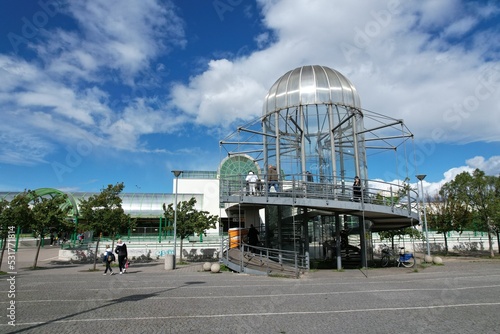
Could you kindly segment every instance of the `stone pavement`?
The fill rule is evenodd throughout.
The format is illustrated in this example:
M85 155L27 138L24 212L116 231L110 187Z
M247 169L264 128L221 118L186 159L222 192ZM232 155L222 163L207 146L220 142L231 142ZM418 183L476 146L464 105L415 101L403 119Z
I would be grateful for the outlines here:
M388 268L337 271L331 270L312 271L299 279L253 276L224 272L216 274L202 271L202 264L186 265L172 271L165 271L163 262L139 263L132 265L125 275L104 276L102 264L98 265L99 272L90 271L91 264L60 263L54 259L58 250L45 247L40 254L39 263L42 269L30 271L34 256L33 250L25 249L16 254L18 266L14 274L0 275L0 333L252 333L444 333L498 333L498 315L500 311L500 260L446 259L443 266L420 267L416 269Z

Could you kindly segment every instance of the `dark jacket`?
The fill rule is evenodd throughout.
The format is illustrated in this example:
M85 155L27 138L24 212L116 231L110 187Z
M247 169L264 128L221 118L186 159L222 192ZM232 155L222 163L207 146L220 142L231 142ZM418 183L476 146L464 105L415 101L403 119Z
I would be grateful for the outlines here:
M278 176L277 169L276 167L271 165L268 170L268 180L271 181L278 181Z
M121 243L116 245L115 253L119 256L123 256L127 257L127 248L125 243Z
M258 243L259 241L258 234L259 236L259 231L253 226L249 229L248 236L248 241L250 245L254 245L255 247Z

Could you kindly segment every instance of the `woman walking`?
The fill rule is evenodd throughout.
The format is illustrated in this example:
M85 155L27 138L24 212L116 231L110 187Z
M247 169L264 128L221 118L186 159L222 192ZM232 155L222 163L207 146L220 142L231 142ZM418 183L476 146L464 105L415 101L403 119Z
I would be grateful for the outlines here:
M118 256L118 262L119 266L120 274L123 274L126 270L125 266L127 259L127 255L128 255L127 251L127 247L125 243L120 239L118 239L117 244L115 251L115 252Z

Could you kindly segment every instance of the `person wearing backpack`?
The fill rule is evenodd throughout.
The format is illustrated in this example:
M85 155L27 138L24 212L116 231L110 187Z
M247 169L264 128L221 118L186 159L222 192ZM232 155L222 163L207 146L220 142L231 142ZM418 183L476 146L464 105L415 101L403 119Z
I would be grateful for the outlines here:
M125 264L127 261L127 256L128 256L126 244L120 239L118 239L117 244L115 251L115 252L118 256L118 262L119 266L120 274L122 274L126 271Z
M103 259L105 263L106 268L103 275L106 275L109 268L110 274L110 275L114 275L114 273L111 267L113 261L114 262L115 261L115 257L110 246L111 245L106 245L106 250L105 250Z

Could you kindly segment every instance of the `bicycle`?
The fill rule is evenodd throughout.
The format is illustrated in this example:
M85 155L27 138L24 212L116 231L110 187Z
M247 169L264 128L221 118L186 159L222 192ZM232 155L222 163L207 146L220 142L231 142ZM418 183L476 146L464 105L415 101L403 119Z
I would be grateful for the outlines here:
M400 247L400 252L396 255L393 250L386 245L382 250L381 267L387 267L390 262L396 261L398 267L401 265L407 268L411 268L415 266L416 262L415 258L413 253L408 253L405 251L405 247Z

